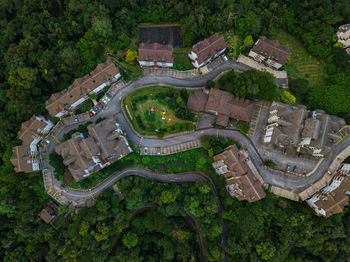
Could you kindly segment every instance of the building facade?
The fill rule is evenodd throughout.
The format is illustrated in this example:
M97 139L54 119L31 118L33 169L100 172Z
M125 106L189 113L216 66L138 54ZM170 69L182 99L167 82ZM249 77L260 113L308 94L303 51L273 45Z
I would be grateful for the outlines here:
M282 66L286 64L288 57L290 53L289 47L283 46L280 45L278 40L268 40L265 36L261 36L256 42L252 48L249 53L249 57L252 57L255 61L266 64L265 65L277 70L281 68Z
M169 45L164 45L156 43L151 44L141 43L139 47L139 50L137 59L141 67L173 67L174 60L173 55L173 47Z
M350 24L348 24L340 26L337 33L338 41L339 42L343 44L344 48L346 48L350 47Z
M223 36L217 33L208 38L195 44L188 54L188 56L191 61L192 65L196 68L202 67L208 63L213 59L214 59L222 54L223 54L227 47L227 44Z

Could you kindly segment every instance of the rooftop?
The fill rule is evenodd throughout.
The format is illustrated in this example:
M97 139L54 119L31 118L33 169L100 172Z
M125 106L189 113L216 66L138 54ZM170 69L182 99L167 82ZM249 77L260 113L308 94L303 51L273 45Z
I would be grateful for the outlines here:
M141 43L139 47L138 57L137 60L140 61L149 61L167 63L173 63L174 60L173 55L173 50L172 46L168 45L164 45L157 43L150 44L142 43Z

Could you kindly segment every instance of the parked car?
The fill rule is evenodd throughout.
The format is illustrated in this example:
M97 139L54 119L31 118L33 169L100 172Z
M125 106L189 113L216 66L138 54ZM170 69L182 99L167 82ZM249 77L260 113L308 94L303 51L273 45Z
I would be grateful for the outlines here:
M77 122L79 122L79 117L77 116L75 116L75 122L79 123Z
M302 154L300 152L298 155L298 158L301 158L302 156Z
M105 94L104 99L108 102L112 99L106 95Z
M105 98L104 96L101 100L102 102L102 103L106 105L108 102Z
M113 96L109 93L107 93L104 95L111 99L112 97Z
M157 147L157 154L160 155L161 154L161 150L160 147Z
M99 102L98 101L97 106L99 109L103 109L103 106L101 102Z
M289 164L287 164L287 171L290 171L291 167L291 165Z
M94 112L93 114L91 110L89 111L88 112L90 117L93 117L94 116Z
M96 112L94 113L96 114L99 110L100 109L96 106L95 106L91 109Z
M146 146L144 149L144 153L147 154L148 152L148 148Z
M297 170L297 166L294 166L293 170L294 174Z

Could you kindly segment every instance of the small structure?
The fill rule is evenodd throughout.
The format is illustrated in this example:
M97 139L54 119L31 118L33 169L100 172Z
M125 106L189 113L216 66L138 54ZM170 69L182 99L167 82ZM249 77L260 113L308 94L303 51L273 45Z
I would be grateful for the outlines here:
M77 109L83 103L88 99L88 95L101 92L104 88L112 82L118 80L121 76L118 69L110 59L107 62L99 64L90 74L77 79L73 83L73 84L66 89L60 92L53 94L46 102L46 108L51 116L60 117L67 115L69 111L73 111Z
M173 55L173 47L169 45L164 45L156 43L151 44L141 43L139 47L139 50L137 59L141 67L142 66L149 66L168 67L172 67L173 65L174 60Z
M122 132L119 125L113 117L111 117L99 123L88 126L88 136L78 133L73 134L72 138L59 145L55 149L56 152L63 157L63 163L67 166L75 180L78 181L89 176L91 174L118 160L132 152L132 150Z
M217 115L216 124L223 126L227 126L230 117L241 121L250 122L253 113L255 108L255 102L250 100L245 99L236 97L231 93L217 89L211 89L204 92L198 90L193 94L190 95L188 100L187 105L188 110L192 113L197 114L201 111L203 111Z
M344 206L348 204L349 200L350 192L350 164L343 164L343 165L334 176L330 183L319 191L315 193L312 197L307 200L306 201L309 206L314 209L314 210L318 216L323 216L328 217L334 214L338 213L343 212Z
M18 138L23 141L21 146L15 146L12 150L13 154L10 160L13 165L16 172L24 172L26 173L40 170L41 168L40 164L41 160L40 154L38 150L37 146L46 134L47 135L53 126L53 123L41 116L33 116L27 121L22 123L20 131L18 133Z
M50 199L49 199L46 206L40 211L39 216L43 221L47 224L51 223L58 215L58 206Z
M267 66L271 67L278 70L284 65L286 64L288 57L290 53L289 47L281 46L278 40L268 40L265 36L261 36L257 41L249 52L249 56L253 58L255 61L263 63Z
M192 65L196 68L202 67L203 66L220 55L226 50L227 46L227 44L223 36L217 33L215 33L215 34L206 39L195 44L188 54L189 57L192 62Z
M346 48L350 47L350 24L345 24L340 26L337 33L338 41L339 42L343 44L344 48Z
M316 157L323 157L328 150L326 145L345 124L344 120L339 118L327 115L322 110L308 111L306 107L302 105L296 107L286 104L278 102L274 102L271 106L265 129L264 140L264 144L272 144L282 148L289 146L295 147L298 152L302 150L304 152Z
M225 149L225 151L218 155L214 156L214 161L213 166L217 173L217 174L222 175L226 178L226 188L232 197L236 197L239 201L246 200L249 202L253 202L264 198L266 194L263 188L263 184L264 182L262 178L254 165L248 157L246 151L237 149L236 145L232 145Z

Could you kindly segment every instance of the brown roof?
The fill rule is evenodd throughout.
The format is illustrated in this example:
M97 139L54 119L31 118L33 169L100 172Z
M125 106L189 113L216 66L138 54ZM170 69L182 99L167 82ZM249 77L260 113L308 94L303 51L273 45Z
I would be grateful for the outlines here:
M13 155L11 156L10 160L14 167L15 172L24 172L28 173L33 171L32 169L32 165L30 157L30 149L28 145L22 145L20 146L16 146L12 148Z
M246 200L251 202L265 198L266 194L262 187L261 183L249 167L246 162L247 158L244 151L239 151L235 144L225 149L225 151L218 155L214 156L214 161L223 160L229 171L230 172L223 175L228 179L226 181L228 185L233 184L237 184L243 192L243 196L241 198L238 196L236 197L240 200Z
M334 214L342 212L345 206L346 205L347 205L349 201L349 196L344 192L349 191L350 193L350 181L348 177L346 177L337 188L333 191L324 196L321 196L320 200L316 201L315 204L318 208L325 210L326 214L327 218L328 217Z
M63 157L63 162L68 168L76 181L83 179L85 175L95 172L101 169L103 164L107 163L111 163L123 157L131 152L128 146L126 139L116 131L117 128L115 119L111 117L97 124L92 124L88 126L89 137L84 137L78 133L73 134L72 138L59 145L54 150ZM101 164L97 164L93 161L93 157L99 159Z
M304 127L302 132L302 136L305 137L310 137L313 139L317 139L318 135L319 135L320 127L320 120L319 120L315 118L308 118L305 120Z
M208 95L205 93L199 90L196 90L195 93L190 95L187 102L187 107L189 111L195 114L197 114L201 111L204 111L205 107L206 104L208 99Z
M210 89L208 100L206 104L205 111L210 112L214 112L220 115L225 115L231 118L248 122L250 122L253 113L255 108L255 104L253 101L241 98L236 97L231 93L217 89Z
M201 64L211 56L214 56L215 54L223 49L227 48L227 44L223 36L217 33L215 33L215 34L211 36L196 44L190 51L191 53L191 51L196 54L198 58L197 59L198 64Z
M45 103L49 114L53 116L62 111L69 108L72 104L88 94L102 84L110 80L119 73L119 69L114 64L112 61L108 60L107 62L99 64L90 74L74 80L73 84L66 89L52 95Z
M157 43L150 44L142 43L141 43L139 47L138 57L137 60L140 61L149 61L167 63L173 63L174 60L173 55L173 50L172 46L168 45L164 45Z
M272 59L283 65L287 62L287 59L290 54L290 52L289 47L285 46L281 46L278 40L270 40L265 37L266 36L261 36L255 44L251 50L256 53Z
M196 91L195 93L190 95L187 104L189 111L193 113L197 113L200 111L204 111L214 113L218 115L217 124L222 125L227 125L228 118L234 118L243 121L250 122L253 113L255 108L255 102L245 99L236 97L232 94L228 92L217 89L211 89L209 92L209 96L204 93L200 91Z
M42 130L46 127L47 123L46 123L43 121L38 120L36 116L32 116L29 120L22 123L20 131L18 133L18 138L24 142L22 144L28 145L33 141L33 137L36 135L41 135Z
M51 222L56 215L58 215L58 206L51 200L49 200L45 208L43 208L39 214L40 218L47 224Z

